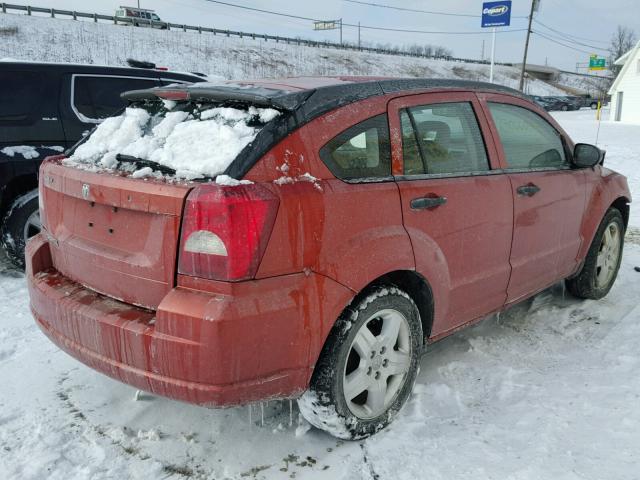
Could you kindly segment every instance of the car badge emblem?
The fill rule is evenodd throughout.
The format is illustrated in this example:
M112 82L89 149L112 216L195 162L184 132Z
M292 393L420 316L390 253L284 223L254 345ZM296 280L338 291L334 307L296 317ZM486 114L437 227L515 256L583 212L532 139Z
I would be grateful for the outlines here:
M84 199L88 199L89 198L90 188L89 184L83 184L82 189L82 196Z

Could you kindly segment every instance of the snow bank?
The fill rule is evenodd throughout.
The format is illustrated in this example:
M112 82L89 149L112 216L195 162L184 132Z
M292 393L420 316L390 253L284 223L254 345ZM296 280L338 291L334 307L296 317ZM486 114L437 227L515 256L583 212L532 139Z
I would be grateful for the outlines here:
M65 163L70 166L92 169L100 168L110 170L116 169L120 165L115 155L122 154L147 160L176 170L176 177L190 179L206 176L213 177L224 172L242 150L253 141L264 124L272 120L280 114L277 110L251 107L246 110L224 107L219 107L190 111L166 111L152 116L146 109L130 107L120 116L109 118L99 125L88 140L77 148L73 154ZM136 178L154 174L153 170L147 167L133 173ZM175 108L174 104L165 104L165 108Z
M488 81L490 74L490 66L452 61L378 54L325 48L318 48L266 41L257 37L231 38L221 35L203 34L173 30L167 31L145 28L129 28L123 34L123 26L87 21L77 21L8 14L1 17L5 28L17 28L17 34L3 37L0 43L0 57L17 57L21 60L65 62L101 65L125 65L128 57L151 59L158 64L168 66L175 71L203 71L209 73L209 79L222 78L226 79L269 78L316 75L327 76L357 75L442 78ZM495 65L494 83L517 88L520 72L515 66ZM565 95L564 91L538 79L530 78L527 83L527 93L539 95Z

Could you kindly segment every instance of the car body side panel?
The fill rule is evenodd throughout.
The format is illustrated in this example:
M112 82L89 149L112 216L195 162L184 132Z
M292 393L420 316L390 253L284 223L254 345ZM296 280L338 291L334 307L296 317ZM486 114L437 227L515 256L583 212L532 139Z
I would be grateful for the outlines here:
M410 237L415 255L417 271L428 280L433 292L435 309L432 337L440 337L466 323L504 306L510 273L509 257L512 235L513 205L509 180L505 175L488 171L478 175L463 175L441 178L430 176L416 176L398 177L405 226ZM402 137L398 111L406 107L451 102L471 103L484 136L488 162L494 169L497 164L496 149L475 95L471 93L434 93L406 96L396 99L389 103L389 115L392 135L393 155L402 157ZM446 204L432 209L418 210L411 208L411 200L428 196L447 198Z
M512 185L514 204L514 229L510 260L512 271L508 289L508 302L511 303L526 297L574 273L579 264L577 256L581 243L580 228L585 211L585 178L582 170L566 167L544 170L506 170ZM538 107L517 97L500 94L480 94L481 104L493 129L502 168L508 167L508 162L490 111L486 102L495 102L524 108L537 114L554 127L562 137L569 155L573 148L570 138L548 114ZM536 185L540 190L531 197L518 194L518 187Z
M628 204L632 201L631 193L629 189L626 177L603 166L597 166L592 169L585 169L586 189L587 204L586 209L586 213L583 219L581 227L581 235L583 239L578 255L579 262L582 263L589 249L599 225L607 210L617 199L624 198Z
M271 183L273 189L280 197L280 207L270 241L258 271L257 278L299 272L306 269L325 275L358 292L375 279L394 270L414 269L415 265L411 245L403 226L398 187L391 179L367 183L349 183L336 179L319 158L318 152L325 143L348 127L366 119L386 112L386 103L392 96L381 96L337 109L312 121L303 128L294 132L270 151L246 176L247 180ZM367 261L363 262L362 255L366 255Z

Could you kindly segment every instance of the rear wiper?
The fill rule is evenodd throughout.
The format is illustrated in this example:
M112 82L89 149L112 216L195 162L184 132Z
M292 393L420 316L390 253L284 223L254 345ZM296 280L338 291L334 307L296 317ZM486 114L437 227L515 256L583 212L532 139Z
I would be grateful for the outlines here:
M170 167L161 164L157 162L137 157L130 155L120 154L116 154L116 160L123 163L128 163L133 164L140 168L148 167L159 171L164 174L171 175L175 174L176 170Z

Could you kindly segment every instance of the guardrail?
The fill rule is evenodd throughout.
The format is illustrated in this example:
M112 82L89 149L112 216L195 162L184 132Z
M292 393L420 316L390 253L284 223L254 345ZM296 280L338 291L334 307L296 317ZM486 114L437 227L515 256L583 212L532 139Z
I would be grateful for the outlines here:
M129 24L135 26L145 25L154 28L165 30L180 30L185 32L210 33L214 35L223 35L228 37L249 38L256 40L272 41L304 46L330 48L400 56L452 61L464 63L485 64L490 63L485 60L468 59L449 56L438 56L414 53L406 51L368 47L330 42L317 41L297 38L213 28L209 27L196 26L144 19L136 19L99 14L30 6L0 3L0 9L3 14L11 11L24 12L28 15L36 13L48 14L52 19L60 16L69 17L74 20L83 19L89 19L95 22L106 21L115 24ZM496 63L499 65L512 66L512 63Z

